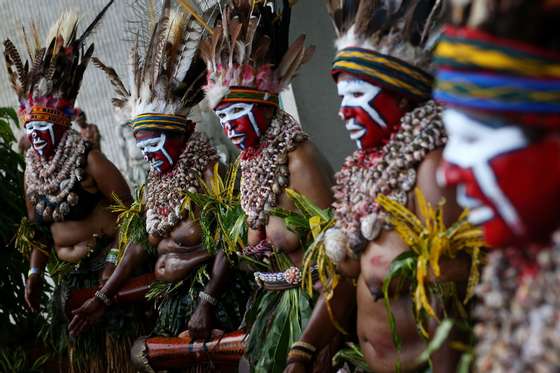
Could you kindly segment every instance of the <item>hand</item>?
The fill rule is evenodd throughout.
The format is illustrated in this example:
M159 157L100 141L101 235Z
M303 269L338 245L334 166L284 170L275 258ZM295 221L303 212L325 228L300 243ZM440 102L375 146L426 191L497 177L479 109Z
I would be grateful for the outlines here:
M40 275L36 274L33 274L27 278L25 289L25 296L24 296L26 303L30 309L34 312L38 312L39 311L41 291L42 283L42 279Z
M71 336L75 337L82 333L87 327L91 326L97 322L103 315L107 306L97 297L93 297L84 302L81 307L73 311L72 310L73 317L68 327L69 332Z
M205 302L201 301L195 311L192 315L188 323L188 328L190 335L193 340L205 340L209 338L212 329L213 319L213 306Z
M288 364L284 370L284 373L306 373L307 371L305 365L300 362L292 362Z

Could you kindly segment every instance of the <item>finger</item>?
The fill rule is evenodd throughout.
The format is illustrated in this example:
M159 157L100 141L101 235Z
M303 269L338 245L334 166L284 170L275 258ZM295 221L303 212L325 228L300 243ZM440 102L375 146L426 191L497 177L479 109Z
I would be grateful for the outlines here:
M76 337L80 335L87 325L87 320L80 319L76 324L73 329L71 333L72 336Z

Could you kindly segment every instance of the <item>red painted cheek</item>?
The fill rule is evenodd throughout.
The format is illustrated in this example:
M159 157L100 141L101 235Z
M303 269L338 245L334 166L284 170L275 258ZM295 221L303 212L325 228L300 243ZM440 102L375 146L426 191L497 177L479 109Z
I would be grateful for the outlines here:
M497 157L491 161L491 166L494 171L499 186L515 209L525 229L525 238L529 241L540 241L547 240L552 232L557 228L560 222L560 180L560 147L558 142L546 140L532 145L524 149Z
M463 173L461 168L444 160L440 166L440 172L443 176L443 181L445 185L443 186L455 186L459 184L463 181Z

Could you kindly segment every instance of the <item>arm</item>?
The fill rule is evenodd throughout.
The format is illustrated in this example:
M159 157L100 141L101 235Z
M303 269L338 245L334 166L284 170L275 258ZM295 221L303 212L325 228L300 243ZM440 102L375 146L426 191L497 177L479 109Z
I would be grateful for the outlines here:
M198 306L188 322L188 329L193 340L199 340L208 338L210 335L212 324L215 305L208 301L203 299L199 299ZM213 265L210 279L203 292L218 302L223 289L229 278L230 272L230 268L224 253L221 250L216 256Z
M27 305L34 312L39 311L40 300L42 280L42 276L48 260L50 258L38 249L34 248L31 254L30 263L31 272L26 280L25 295L24 297Z
M339 333L332 321L328 313L326 301L323 294L319 298L314 308L310 319L303 333L298 342L303 342L312 346L316 349L315 356L323 349L328 346ZM356 298L356 290L350 279L342 279L334 292L334 296L330 301L330 305L334 318L344 330L349 330L352 321L355 320ZM288 357L288 363L284 371L285 373L306 372L313 363L313 361L305 361L305 359L297 359L293 360Z
M129 205L132 201L130 190L123 176L113 163L108 160L99 150L94 149L89 152L88 157L87 171L93 178L97 187L107 201L112 201L113 197L112 194L115 193L125 204Z
M417 186L425 196L427 201L434 207L443 199L445 202L443 209L444 222L448 227L457 220L462 212L461 208L456 201L456 192L455 188L443 188L437 185L436 180L437 169L442 158L442 149L437 149L429 154L419 167L417 179ZM458 254L457 258L452 259L448 258L441 258L441 275L437 279L438 282L447 282L451 281L458 282L465 282L469 276L470 264L466 257ZM416 215L423 219L416 203L414 203Z
M134 244L130 244L127 248L121 261L111 275L104 285L99 291L109 299L112 299L131 276L134 270L143 263L147 256L146 252L141 245ZM77 336L81 333L88 327L96 323L104 315L107 306L99 297L93 296L80 307L72 312L73 317L68 327L70 335Z

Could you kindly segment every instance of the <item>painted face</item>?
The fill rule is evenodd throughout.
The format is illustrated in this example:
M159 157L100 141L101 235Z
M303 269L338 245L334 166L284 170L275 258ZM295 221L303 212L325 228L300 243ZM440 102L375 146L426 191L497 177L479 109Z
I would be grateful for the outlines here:
M62 126L54 125L53 123L40 121L32 121L25 124L25 130L29 140L34 150L41 156L47 158L52 157L59 142L67 128Z
M548 239L552 231L558 227L560 215L560 142L557 136L549 136L533 140L518 126L483 122L455 110L447 109L443 117L449 138L444 154L444 162L438 175L439 181L445 185L457 185L458 201L462 206L470 209L469 219L471 223L482 226L487 243L493 247L518 246L531 242L543 242Z
M225 134L232 142L235 145L242 150L249 148L254 147L258 144L260 136L265 132L268 127L269 121L265 112L271 109L266 106L257 105L249 103L227 103L218 106L215 110Z
M399 98L395 95L391 93L365 81L356 79L352 80L339 79L337 83L338 93L342 100L339 113L341 117L346 123L346 128L350 133L350 138L355 141L359 149L368 149L381 146L383 143L397 127L400 123L400 119L405 113L404 109L400 108L399 103Z
M171 137L162 132L154 131L148 131L140 130L135 133L136 143L137 146L144 155L144 159L149 163L152 169L160 173L165 173L171 170L181 154L184 147L184 140L181 136Z

